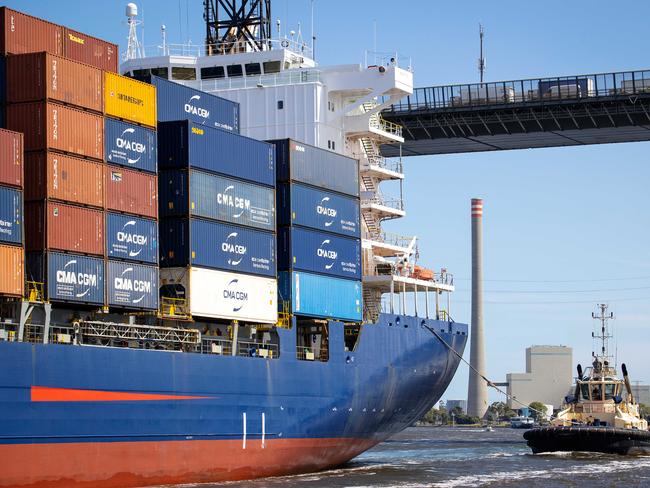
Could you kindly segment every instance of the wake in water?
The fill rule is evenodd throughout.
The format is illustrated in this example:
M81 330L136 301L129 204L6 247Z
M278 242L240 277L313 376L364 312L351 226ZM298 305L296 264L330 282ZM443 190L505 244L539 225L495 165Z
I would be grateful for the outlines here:
M239 487L326 488L451 488L480 486L542 488L562 486L598 488L623 487L650 487L650 457L617 456L589 453L555 453L532 455L523 438L521 431L510 429L497 429L493 432L485 432L477 429L431 428L412 428L377 446L346 465L330 470L317 473L221 484L219 486ZM182 488L217 488L218 485L186 485Z

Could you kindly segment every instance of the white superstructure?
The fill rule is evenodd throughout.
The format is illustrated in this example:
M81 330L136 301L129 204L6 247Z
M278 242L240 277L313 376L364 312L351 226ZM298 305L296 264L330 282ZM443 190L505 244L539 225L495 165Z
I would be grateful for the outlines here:
M443 310L438 298L440 292L454 291L451 276L444 272L432 274L415 266L418 238L393 235L382 230L381 223L385 220L403 217L405 213L401 191L404 176L401 159L390 160L381 156L379 146L385 143L403 143L402 128L383 119L380 114L382 109L413 92L413 74L409 66L401 66L398 55L374 56L372 63L319 67L312 58L311 49L299 40L288 38L268 42L269 49L251 50L249 46L235 42L220 46L211 46L209 50L221 54L209 56L203 55L208 51L204 46L164 45L146 51L146 57L125 60L121 67L122 73L137 78L151 74L172 80L240 103L240 128L243 135L262 140L289 138L360 159L363 252L364 264L364 313L366 320L374 321L381 307L382 294L391 292L384 304L386 311L406 314L407 303L404 292L416 292L416 299L407 301L416 314L441 317L449 313L448 306ZM396 196L386 197L380 189L380 183L393 180L400 183ZM418 310L417 292L427 293L424 309ZM435 311L429 311L429 291L435 292Z

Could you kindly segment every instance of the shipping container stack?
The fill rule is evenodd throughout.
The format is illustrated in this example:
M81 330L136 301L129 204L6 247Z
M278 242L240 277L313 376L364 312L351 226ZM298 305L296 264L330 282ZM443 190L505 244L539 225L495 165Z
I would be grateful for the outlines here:
M23 134L0 129L0 298L22 298L24 291L24 264L23 199Z
M158 240L144 238L156 234L157 202L155 198L157 188L155 156L155 88L117 75L118 57L117 46L76 31L1 7L0 51L3 56L5 75L6 127L25 134L25 235L28 281L44 283L44 298L50 301L134 310L157 310L157 267L150 267L140 276L140 264L123 264L122 259L157 264L157 251L145 250L146 244L156 245ZM152 219L141 226L140 215Z
M192 317L229 321L234 320L253 323L277 323L275 182L274 148L270 144L245 137L234 132L212 127L218 124L232 125L232 102L202 93L200 103L210 115L222 113L214 121L204 124L196 120L167 121L159 123L159 158L161 278L163 296L174 299L186 299ZM165 105L179 103L194 96L187 88L177 85L159 91L159 113L170 113L171 109Z
M130 310L159 310L158 225L158 199L156 109L156 87L105 71L104 76L105 110L105 153L106 217L107 295L106 300L109 307Z
M290 139L271 141L276 147L277 183L279 308L298 317L327 318L353 322L362 321L362 295L359 182L358 161L342 155L291 140Z

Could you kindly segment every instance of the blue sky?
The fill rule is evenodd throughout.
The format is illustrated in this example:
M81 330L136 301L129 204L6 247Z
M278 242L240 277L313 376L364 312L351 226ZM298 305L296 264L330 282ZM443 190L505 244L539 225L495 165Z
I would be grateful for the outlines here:
M413 158L405 160L406 178L404 189L407 218L386 225L391 231L420 236L421 264L436 268L445 267L456 276L458 289L452 300L452 316L458 321L469 322L470 232L469 202L472 197L484 198L485 321L489 377L501 382L507 373L525 370L524 348L532 344L562 344L574 347L574 362L588 363L591 352L592 311L596 302L607 301L618 317L615 323L619 361L626 361L633 380L650 381L647 355L650 345L650 217L647 209L650 183L649 143L611 145ZM498 2L366 1L314 0L318 61L322 64L362 63L364 50L373 48L375 27L378 51L398 51L412 58L416 86L477 81L478 22L486 27L487 81L642 69L649 68L647 32L650 3L638 0L626 3L624 9L602 0L585 3L550 0L543 2L502 1ZM127 33L124 18L125 1L6 0L7 5L119 43L123 52ZM202 0L142 0L137 2L145 19L145 44L158 44L160 24L167 24L168 42L203 41ZM304 35L310 36L310 0L273 0L273 17L282 19L283 28L296 29L302 19ZM462 367L443 398L465 398L467 385L467 369Z

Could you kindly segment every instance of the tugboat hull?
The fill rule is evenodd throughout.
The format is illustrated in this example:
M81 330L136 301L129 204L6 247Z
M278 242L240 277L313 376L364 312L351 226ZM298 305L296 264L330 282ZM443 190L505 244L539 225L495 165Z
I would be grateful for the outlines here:
M534 454L561 451L575 451L596 452L625 455L633 451L638 451L650 453L650 431L614 428L610 427L574 426L570 427L550 427L538 428L527 431L523 435Z

